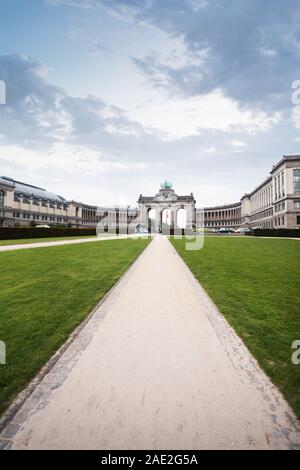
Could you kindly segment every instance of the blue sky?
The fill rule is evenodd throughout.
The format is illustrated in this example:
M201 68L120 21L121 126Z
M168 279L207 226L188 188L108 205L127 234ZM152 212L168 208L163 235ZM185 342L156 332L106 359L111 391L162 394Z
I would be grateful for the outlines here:
M0 0L0 79L7 84L7 104L0 106L0 173L46 187L67 197L94 204L129 203L134 205L140 193L153 194L165 178L172 181L177 193L194 192L199 206L233 202L260 183L283 154L300 153L300 111L292 101L292 81L300 79L300 6L297 0L221 0Z

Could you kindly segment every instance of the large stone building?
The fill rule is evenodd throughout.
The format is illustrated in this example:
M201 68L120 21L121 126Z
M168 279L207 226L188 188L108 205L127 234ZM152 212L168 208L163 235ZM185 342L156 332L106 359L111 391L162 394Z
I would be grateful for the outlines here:
M300 155L293 155L289 156L284 156L272 169L268 178L250 193L244 195L241 200L241 219L243 225L270 228L300 228Z
M161 231L164 224L164 213L168 213L165 223L174 228L179 226L178 217L179 211L185 211L185 227L189 229L204 227L214 230L224 227L230 228L247 227L286 228L300 228L300 155L292 155L283 157L272 169L269 177L251 192L244 195L239 202L201 209L197 208L193 194L182 196L176 194L170 183L165 182L155 196L146 196L140 195L137 208L123 207L100 207L67 200L44 189L6 177L0 177L0 225L4 226L45 225L65 225L73 227L97 227L106 232L115 231L116 227L119 232L125 233L139 229L148 230L150 222L154 231Z
M204 208L205 216L205 226L209 228L216 229L222 227L228 227L233 228L237 227L282 228L300 228L300 155L291 155L289 156L284 156L272 169L269 177L265 180L251 192L246 194L242 197L240 202L230 205L208 208Z
M9 227L16 226L45 225L66 225L74 227L94 227L97 222L97 207L84 204L73 201L68 201L63 197L50 192L42 188L25 183L6 177L0 177L0 225Z
M180 196L176 194L169 182L165 181L156 195L152 197L144 196L141 194L138 200L139 220L140 226L149 227L149 218L152 223L152 230L157 232L162 231L164 222L163 214L166 212L165 224L173 228L179 227L178 216L179 211L184 210L185 212L185 227L189 230L196 227L196 202L192 193L190 195ZM152 217L150 217L150 212L154 213Z

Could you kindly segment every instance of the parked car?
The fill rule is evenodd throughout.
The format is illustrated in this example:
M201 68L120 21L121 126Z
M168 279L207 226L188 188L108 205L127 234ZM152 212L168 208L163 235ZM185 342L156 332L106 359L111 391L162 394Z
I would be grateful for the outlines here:
M251 232L251 229L247 227L242 227L238 228L236 231L235 229L235 233L239 233L242 234Z
M230 233L234 233L234 230L230 228L224 227L223 227L219 229L218 232L219 233L223 234Z

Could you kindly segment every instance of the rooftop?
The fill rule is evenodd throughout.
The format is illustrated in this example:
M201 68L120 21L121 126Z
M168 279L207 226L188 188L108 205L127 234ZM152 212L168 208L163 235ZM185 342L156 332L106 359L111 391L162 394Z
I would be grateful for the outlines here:
M273 165L272 169L270 173L272 174L282 163L289 161L295 161L299 160L300 162L300 155L284 155L280 161L277 164Z
M42 188L28 184L23 182L17 181L10 177L2 176L0 178L0 182L15 188L14 189L16 194L22 194L26 196L32 196L40 199L54 201L60 203L67 203L66 199L56 194L50 192Z

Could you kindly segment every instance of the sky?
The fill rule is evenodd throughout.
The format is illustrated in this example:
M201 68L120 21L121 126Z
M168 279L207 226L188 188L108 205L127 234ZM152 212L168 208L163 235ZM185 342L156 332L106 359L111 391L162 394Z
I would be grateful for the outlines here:
M194 194L198 207L237 202L243 194L252 190L267 177L273 165L285 155L300 153L300 105L292 97L296 81L300 79L300 2L296 0L122 0L0 0L0 83L6 87L6 104L0 104L0 174L43 187L67 198L95 205L128 204L135 206L140 194L155 195L164 179L170 180L177 194Z

